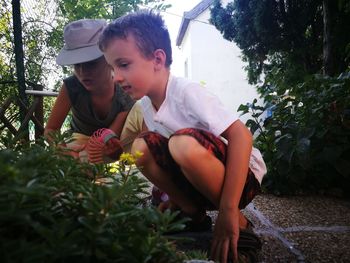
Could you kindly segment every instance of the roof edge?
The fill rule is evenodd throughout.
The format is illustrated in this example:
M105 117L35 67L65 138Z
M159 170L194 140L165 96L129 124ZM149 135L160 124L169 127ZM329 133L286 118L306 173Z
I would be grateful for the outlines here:
M180 46L181 45L186 32L189 25L190 21L196 18L197 17L207 9L214 1L215 0L203 0L197 4L194 8L187 12L184 12L183 15L182 21L180 26L176 40L176 46Z

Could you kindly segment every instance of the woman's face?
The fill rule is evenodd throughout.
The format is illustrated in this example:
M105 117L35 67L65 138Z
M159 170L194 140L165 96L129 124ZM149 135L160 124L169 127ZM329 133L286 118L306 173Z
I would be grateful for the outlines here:
M74 65L74 74L87 90L93 90L96 88L100 88L104 86L108 87L107 83L112 80L112 73L111 68L106 62L104 56L103 56L95 60Z

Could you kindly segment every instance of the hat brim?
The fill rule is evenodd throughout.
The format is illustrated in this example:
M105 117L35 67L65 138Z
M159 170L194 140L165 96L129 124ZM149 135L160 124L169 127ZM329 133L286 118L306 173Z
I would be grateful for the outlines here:
M85 47L77 49L72 50L68 50L64 48L62 48L60 52L56 58L56 63L63 66L66 65L72 65L86 62L94 60L104 55L97 45L92 45L94 46Z

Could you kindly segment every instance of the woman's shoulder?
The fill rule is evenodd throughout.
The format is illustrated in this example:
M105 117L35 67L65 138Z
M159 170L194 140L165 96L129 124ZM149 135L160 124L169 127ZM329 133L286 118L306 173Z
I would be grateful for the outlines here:
M113 99L115 103L120 104L128 110L134 105L135 101L126 93L124 91L119 85L115 85L115 94Z
M65 85L72 104L75 104L76 100L77 100L78 96L82 96L82 95L87 93L86 89L83 86L79 81L77 77L73 75L64 79L63 81Z
M73 90L84 88L82 84L79 82L78 78L74 75L68 77L64 79L63 80L63 81L67 88Z

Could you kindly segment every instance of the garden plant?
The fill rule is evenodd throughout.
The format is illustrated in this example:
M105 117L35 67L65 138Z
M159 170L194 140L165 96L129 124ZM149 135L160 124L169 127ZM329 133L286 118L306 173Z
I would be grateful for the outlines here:
M243 114L251 113L252 118L247 121L252 133L256 135L256 144L264 153L264 157L268 166L268 174L264 182L265 189L276 194L290 194L310 192L322 194L326 193L338 196L347 196L350 183L350 73L345 73L336 78L325 77L320 75L313 76L307 81L290 90L288 94L277 95L273 94L267 97L268 103L263 107L256 104L256 100L250 105L241 105L239 109ZM262 118L268 109L272 110L272 115L266 119Z
M44 140L34 144L10 145L11 140L2 140L2 148L0 154L0 262L111 262L181 262L185 259L191 257L176 250L175 240L163 234L184 228L183 220L175 221L176 214L168 211L162 213L150 205L145 205L148 183L138 173L132 165L136 157L129 154L123 154L118 164L108 165L94 165L79 162L67 155L56 145L47 145ZM192 251L189 255L195 256L200 254Z

